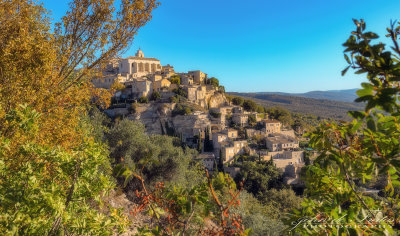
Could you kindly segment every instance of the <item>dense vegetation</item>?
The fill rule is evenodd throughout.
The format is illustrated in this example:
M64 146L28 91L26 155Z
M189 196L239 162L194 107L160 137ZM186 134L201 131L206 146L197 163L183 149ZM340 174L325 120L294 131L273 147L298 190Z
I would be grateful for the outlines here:
M354 235L397 235L399 231L400 214L399 187L400 156L399 145L400 136L399 119L400 104L398 99L400 92L398 84L400 77L400 64L398 59L400 55L399 40L400 26L393 22L387 30L387 36L393 43L388 51L385 44L373 41L379 37L376 33L366 31L366 25L364 21L354 20L356 27L349 38L343 45L345 49L345 59L349 65L342 71L343 76L349 69L355 69L357 74L366 74L367 80L357 92L358 97L356 101L366 103L364 111L353 111L348 114L354 119L350 122L332 123L326 123L318 127L316 131L309 134L311 146L321 153L314 163L305 169L304 176L306 183L306 197L301 210L293 211L292 219L287 222L291 232L305 234ZM371 194L361 186L372 186L380 191L379 195Z
M45 9L34 1L22 0L18 1L0 1L0 109L0 223L0 232L5 235L110 235L124 231L130 222L122 209L114 209L104 202L109 193L125 191L129 198L136 203L130 213L146 215L154 220L138 230L144 234L191 234L197 231L204 235L224 234L229 235L246 234L251 226L256 235L279 232L284 228L280 216L269 216L268 212L277 212L249 194L225 174L205 175L201 162L193 161L198 152L184 147L177 138L165 136L150 136L146 134L143 125L134 121L116 119L111 121L97 109L109 106L113 92L122 87L117 84L109 91L92 88L90 81L109 59L119 54L131 42L138 29L151 18L150 14L157 5L155 1L121 1L121 12L113 8L114 1L73 1L61 24L55 24L55 31L51 31ZM177 89L175 100L185 100L185 91ZM133 114L137 109L136 105L129 108ZM151 98L159 99L158 93ZM216 84L216 79L209 82ZM141 102L149 102L143 98Z

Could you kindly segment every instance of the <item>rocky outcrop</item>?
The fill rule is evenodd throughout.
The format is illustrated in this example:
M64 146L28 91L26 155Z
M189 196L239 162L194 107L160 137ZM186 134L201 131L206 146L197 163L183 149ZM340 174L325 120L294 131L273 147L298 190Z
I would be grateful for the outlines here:
M209 108L218 108L227 104L228 102L224 94L217 92L216 92L208 98L208 102Z

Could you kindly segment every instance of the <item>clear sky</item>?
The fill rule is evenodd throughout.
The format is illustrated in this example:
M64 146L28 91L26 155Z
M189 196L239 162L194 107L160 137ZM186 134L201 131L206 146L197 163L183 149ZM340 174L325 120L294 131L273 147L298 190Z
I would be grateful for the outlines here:
M400 19L400 0L394 0L261 0L161 0L161 5L154 11L152 20L141 30L125 56L133 55L140 46L146 56L158 58L163 65L172 64L179 73L198 69L218 78L228 91L249 92L277 91L286 92L304 92L314 90L324 90L357 88L364 78L349 74L342 78L340 72L346 65L344 60L342 43L347 39L354 26L351 18L363 18L367 24L367 29L383 35L391 19ZM67 10L67 1L55 0L42 0L46 8L52 11L52 17L57 20Z

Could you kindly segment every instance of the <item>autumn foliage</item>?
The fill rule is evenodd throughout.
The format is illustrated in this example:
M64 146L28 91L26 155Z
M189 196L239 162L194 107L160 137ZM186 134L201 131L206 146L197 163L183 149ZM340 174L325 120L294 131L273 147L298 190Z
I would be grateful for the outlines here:
M157 5L156 0L122 0L119 6L112 0L75 0L70 3L70 9L61 21L52 26L46 10L34 0L0 0L0 203L0 232L8 234L25 234L50 235L57 234L61 229L67 234L110 234L125 224L119 213L115 212L110 217L100 214L101 196L114 187L110 175L111 169L107 155L107 150L93 139L90 126L83 118L94 96L99 105L107 106L110 95L109 91L100 91L93 88L90 81L107 61L123 52L132 41L138 29L150 20L152 11Z

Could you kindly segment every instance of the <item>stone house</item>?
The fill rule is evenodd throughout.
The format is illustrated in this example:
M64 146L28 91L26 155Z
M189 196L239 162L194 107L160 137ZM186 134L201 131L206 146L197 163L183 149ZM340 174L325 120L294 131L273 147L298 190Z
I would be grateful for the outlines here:
M232 161L236 155L238 155L246 153L246 149L248 145L247 140L237 140L232 142L232 141L226 144L225 143L221 149L221 157L223 161L223 163L227 163Z
M169 88L171 85L171 83L168 79L164 78L160 79L162 80L158 80L154 82L153 83L153 87L154 91L158 91L158 92L162 90L164 88Z
M133 80L132 87L132 95L137 98L144 97L146 97L152 94L153 90L153 85L151 81L144 78L139 78L141 79L137 79Z
M180 81L181 85L193 85L193 78L192 78L189 76L185 75L181 75L181 79Z
M206 101L205 100L207 92L206 87L207 86L195 85L187 85L189 86L185 86L184 88L188 95L188 101L195 103L203 107L207 106L206 105Z
M197 160L201 160L203 163L205 167L208 171L212 171L214 167L214 165L216 161L214 153L205 152L200 154L194 159Z
M208 75L204 73L199 70L195 70L197 71L190 71L189 70L188 75L192 77L194 81L194 83L199 84L205 84L206 82L207 76Z
M247 114L239 113L233 113L232 118L233 123L242 127L247 125L248 123L248 116Z
M287 136L279 134L272 134L265 138L267 148L272 152L277 151L287 150L299 148L299 143L297 139Z
M227 140L228 138L227 134L220 132L215 132L213 133L212 134L212 140L214 149L220 149L221 147L221 143Z
M282 123L277 120L264 120L265 130L266 135L278 133L281 133L281 129Z
M235 129L234 129L228 128L230 129L226 129L222 131L224 133L229 137L227 138L234 139L238 138L238 131Z
M260 136L260 137L265 135L265 133L259 130L254 129L250 128L247 128L245 132L246 132L246 136L249 138L256 137L256 136Z
M276 167L283 170L284 171L285 181L288 184L295 184L299 182L300 172L301 169L304 165L304 152L302 151L285 151L278 157L276 157L272 159Z
M115 75L108 75L101 78L98 78L94 79L91 81L93 85L97 88L99 88L110 89L114 82L118 81L118 82L123 84L124 83L128 80L127 77L128 76L124 76L117 74Z

